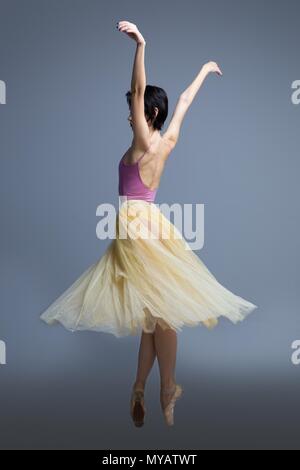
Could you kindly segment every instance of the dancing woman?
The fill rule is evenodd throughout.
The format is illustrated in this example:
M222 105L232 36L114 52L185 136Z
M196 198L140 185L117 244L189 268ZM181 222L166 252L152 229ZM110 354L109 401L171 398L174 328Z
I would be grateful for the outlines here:
M136 43L136 48L130 89L126 94L130 113L128 119L133 132L131 145L119 161L119 195L122 202L116 218L116 235L102 256L92 265L54 302L44 312L40 318L49 324L59 322L71 331L82 330L91 330L111 333L118 337L141 334L136 375L130 397L130 413L135 426L143 426L146 412L144 393L146 381L157 357L160 373L160 402L166 425L174 425L174 408L176 400L182 395L183 387L176 382L175 373L177 346L177 334L185 326L191 327L202 324L211 329L217 324L219 316L225 317L235 323L242 320L257 306L230 291L219 282L190 247L177 229L154 203L156 194L165 165L178 140L183 119L195 96L207 76L212 72L222 77L222 72L216 62L211 61L204 64L191 84L180 95L168 127L162 135L161 131L168 114L168 98L165 90L158 86L146 85L144 58L146 42L136 25L128 21L117 22L118 31L124 33ZM141 235L141 229L147 230L151 219L151 228L146 237Z

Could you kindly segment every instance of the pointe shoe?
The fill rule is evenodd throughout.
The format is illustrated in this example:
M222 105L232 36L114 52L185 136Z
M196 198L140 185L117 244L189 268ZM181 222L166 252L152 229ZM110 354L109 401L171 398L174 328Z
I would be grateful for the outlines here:
M182 386L178 384L175 384L175 386L171 388L163 390L161 393L164 394L169 394L173 391L170 401L167 406L163 409L163 412L166 424L169 426L173 426L174 424L174 410L175 404L177 399L181 397L183 390Z
M134 390L132 391L131 400L130 413L133 421L136 427L140 427L144 425L144 418L146 411L144 400L144 390Z

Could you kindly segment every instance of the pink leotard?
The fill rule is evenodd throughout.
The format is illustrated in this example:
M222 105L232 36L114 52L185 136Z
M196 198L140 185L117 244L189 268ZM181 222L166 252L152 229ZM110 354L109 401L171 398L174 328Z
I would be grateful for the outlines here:
M142 199L149 202L154 202L156 194L158 188L152 190L147 187L143 182L140 175L139 168L139 163L140 161L147 151L147 149L138 160L133 164L125 164L124 159L125 153L120 161L119 166L119 196L125 196L129 199Z

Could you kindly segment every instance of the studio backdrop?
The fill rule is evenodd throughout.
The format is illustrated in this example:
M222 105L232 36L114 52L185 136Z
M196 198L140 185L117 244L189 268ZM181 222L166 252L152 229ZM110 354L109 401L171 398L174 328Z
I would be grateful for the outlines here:
M0 191L1 219L0 242L1 257L0 370L0 448L7 449L299 449L300 342L299 239L299 144L300 100L299 25L300 5L297 0L187 0L147 1L53 0L0 0ZM212 75L205 82L185 115L178 143L168 159L156 197L156 204L202 204L204 217L203 244L194 250L224 287L258 306L244 321L236 324L221 318L216 328L184 327L178 335L177 378L184 387L184 395L176 407L176 423L172 430L164 425L159 402L159 371L157 361L147 383L147 422L141 430L134 428L129 415L129 398L136 371L139 337L130 335L119 338L106 332L68 331L60 325L50 327L40 320L41 313L106 251L111 240L99 237L99 205L108 204L118 208L118 163L132 141L126 93L130 87L135 48L133 42L116 30L117 21L128 20L137 25L146 39L145 64L147 84L161 86L169 95L169 113L163 131L167 128L180 94L188 87L204 63L216 60L224 75Z

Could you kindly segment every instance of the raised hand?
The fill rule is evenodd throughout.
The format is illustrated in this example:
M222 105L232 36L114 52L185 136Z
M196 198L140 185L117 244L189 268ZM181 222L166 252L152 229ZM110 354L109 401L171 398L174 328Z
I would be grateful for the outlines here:
M223 74L220 69L216 62L210 61L205 64L204 64L203 68L208 72L206 73L214 72L221 76L223 75Z
M135 24L128 21L119 21L116 26L119 31L125 33L136 42L145 44L146 42L144 38L140 32Z

